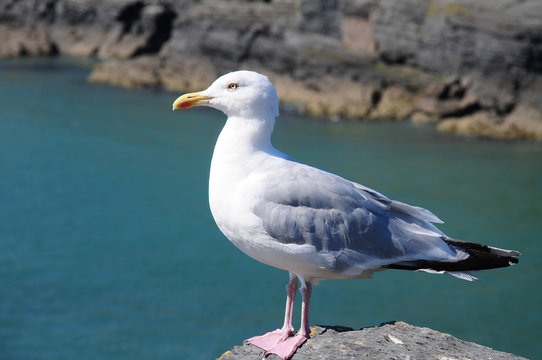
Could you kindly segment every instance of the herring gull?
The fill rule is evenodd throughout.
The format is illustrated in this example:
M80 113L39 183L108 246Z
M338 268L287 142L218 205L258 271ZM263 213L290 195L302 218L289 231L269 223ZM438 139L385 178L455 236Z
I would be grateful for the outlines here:
M289 272L285 315L283 327L245 341L288 360L309 337L309 305L313 284L321 280L369 278L374 272L389 269L418 270L433 273L444 273L466 280L477 279L470 271L510 266L518 262L519 252L454 239L447 236L432 224L443 222L428 210L390 199L376 191L329 172L303 164L274 148L271 143L271 136L279 110L279 101L274 87L266 76L250 71L238 71L222 75L204 91L185 94L174 100L173 109L186 109L195 106L208 106L219 110L227 115L227 121L217 140L212 158L209 183L209 201L212 214L218 227L231 242L249 256L263 263ZM299 281L301 285L302 305L300 330L294 335L292 312Z

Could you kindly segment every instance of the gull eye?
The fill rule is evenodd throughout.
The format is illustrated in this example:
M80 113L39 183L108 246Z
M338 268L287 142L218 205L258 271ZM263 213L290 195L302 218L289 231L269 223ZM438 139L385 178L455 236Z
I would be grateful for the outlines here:
M237 83L231 83L228 85L228 89L231 90L237 90L239 86L238 85Z

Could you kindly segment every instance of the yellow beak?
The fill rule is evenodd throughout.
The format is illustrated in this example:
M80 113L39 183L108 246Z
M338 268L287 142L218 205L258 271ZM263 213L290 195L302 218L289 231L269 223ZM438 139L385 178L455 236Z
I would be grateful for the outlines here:
M180 109L186 109L190 108L194 106L206 105L210 99L213 98L200 95L200 92L192 92L194 93L189 93L182 95L175 100L173 104L173 110Z

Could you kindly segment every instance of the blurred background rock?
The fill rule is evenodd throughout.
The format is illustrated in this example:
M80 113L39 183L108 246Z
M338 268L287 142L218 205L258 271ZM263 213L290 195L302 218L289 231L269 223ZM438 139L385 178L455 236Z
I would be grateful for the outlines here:
M436 122L439 130L471 136L504 139L542 139L542 0L404 0L316 0L230 1L183 0L0 0L0 58L28 56L54 56L59 55L93 57L101 60L92 71L89 80L131 87L157 87L182 91L203 89L221 73L244 68L263 72L271 77L283 102L301 112L333 119L348 118L409 120L417 122Z

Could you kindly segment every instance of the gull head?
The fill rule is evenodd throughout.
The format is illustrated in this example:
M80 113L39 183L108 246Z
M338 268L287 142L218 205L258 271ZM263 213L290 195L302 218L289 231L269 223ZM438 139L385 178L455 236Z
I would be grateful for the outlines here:
M274 119L279 113L278 107L279 101L275 90L272 84L267 77L256 72L243 70L229 73L220 77L211 84L206 90L185 94L176 99L173 105L173 110L190 108L194 106L208 106L220 110L229 117L234 117L255 118L263 120L268 119Z

